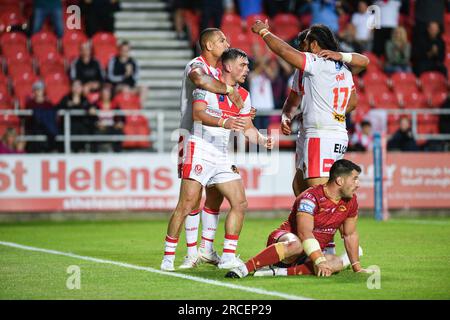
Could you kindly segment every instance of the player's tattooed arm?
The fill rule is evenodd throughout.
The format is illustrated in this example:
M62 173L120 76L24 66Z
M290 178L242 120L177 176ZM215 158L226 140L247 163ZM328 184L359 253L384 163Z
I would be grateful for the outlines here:
M206 103L201 101L193 102L193 120L196 122L201 122L203 125L215 127L221 127L232 130L236 131L243 130L245 123L243 119L238 117L239 118L229 118L225 119L216 117L209 115L206 111L206 107L207 107Z
M219 94L223 94L228 95L230 99L238 108L242 108L244 105L242 98L238 92L238 90L234 90L234 87L230 92L230 88L224 83L205 73L201 67L195 67L189 72L188 76L195 85L197 87L207 91Z
M284 41L269 31L269 26L267 20L264 22L257 20L252 27L253 32L260 35L272 51L283 59L291 65L301 70L303 70L306 58L305 54L301 52L294 48Z

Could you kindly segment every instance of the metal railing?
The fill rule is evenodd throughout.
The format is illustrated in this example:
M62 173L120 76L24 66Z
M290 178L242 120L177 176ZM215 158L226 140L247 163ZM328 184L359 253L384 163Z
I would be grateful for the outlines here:
M64 152L68 155L71 151L71 142L106 142L129 141L148 141L155 142L156 146L155 148L158 153L162 153L164 149L164 113L160 112L143 110L125 110L97 111L96 114L100 115L103 113L126 116L139 115L146 117L147 121L150 119L156 119L156 128L152 127L150 135L90 135L74 135L70 134L72 121L71 116L83 116L88 115L88 112L83 110L58 110L57 115L63 117L64 127L64 134L58 134L55 141L64 142ZM33 115L33 110L0 110L0 115L12 115L24 117ZM22 141L30 142L47 141L47 135L21 135L17 138Z

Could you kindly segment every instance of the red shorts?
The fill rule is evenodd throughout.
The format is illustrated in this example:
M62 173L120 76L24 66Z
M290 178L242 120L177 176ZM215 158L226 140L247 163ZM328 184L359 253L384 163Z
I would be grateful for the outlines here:
M268 247L269 246L275 243L277 243L279 238L285 234L290 233L289 231L280 229L276 229L269 235L266 246Z
M275 229L269 236L267 242L267 247L278 242L278 239L282 236L288 233L292 233L290 231L281 229ZM289 264L283 263L281 261L274 265L281 268L287 268L292 266L304 264L307 261L308 257L303 251L303 253L299 255L297 259L293 262Z

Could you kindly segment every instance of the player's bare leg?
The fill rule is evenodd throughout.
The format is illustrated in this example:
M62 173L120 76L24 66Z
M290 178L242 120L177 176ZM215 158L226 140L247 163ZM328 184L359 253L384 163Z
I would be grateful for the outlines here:
M164 256L161 266L161 270L174 271L174 264L176 247L178 243L178 239L181 229L186 218L192 211L201 197L202 185L197 181L186 179L182 179L180 189L179 199L176 207L170 218L167 231Z
M294 194L296 197L301 193L306 190L309 186L307 185L305 180L303 176L303 172L301 169L297 169L292 184L292 186Z
M225 236L223 252L220 263L217 267L227 269L235 267L240 261L235 255L239 237L243 224L246 208L247 210L247 202L243 183L241 178L224 183L216 184L216 187L221 194L229 201L231 207L225 222Z
M201 261L215 265L219 263L220 259L219 255L215 251L213 246L216 232L219 220L220 207L223 201L224 197L216 187L212 186L206 188L206 199L204 207L201 213L202 227L202 238L200 247L198 251L199 257Z

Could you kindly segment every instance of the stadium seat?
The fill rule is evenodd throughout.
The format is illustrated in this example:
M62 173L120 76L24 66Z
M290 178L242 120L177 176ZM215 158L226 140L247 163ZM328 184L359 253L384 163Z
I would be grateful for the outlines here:
M387 76L383 72L374 70L365 73L362 79L365 88L367 88L376 85L382 85L386 86L387 89L388 85L388 80Z
M401 118L406 117L411 121L411 117L410 115L392 114L388 114L388 129L387 127L388 134L392 134L396 132L399 128L399 123Z
M26 35L20 32L6 32L8 33L3 33L0 37L0 43L1 47L8 46L14 44L20 44L24 46L26 49L27 44L27 40Z
M399 107L397 99L393 93L386 91L384 92L378 92L377 94L373 94L369 97L372 99L374 108L381 109L396 109Z
M425 95L418 91L411 91L407 92L408 91L401 93L397 94L401 105L406 109L418 109L427 108L429 104L427 99Z
M425 94L431 94L435 92L438 92L447 91L447 80L444 75L438 72L425 72L420 75L420 80L422 88Z
M273 21L273 29L274 33L282 39L286 41L290 41L298 36L299 31L300 33L300 28L299 21L295 15L285 13L281 13L274 16Z
M183 13L184 20L186 24L191 42L191 43L195 43L199 38L200 31L199 28L200 20L200 16L195 12L191 10L184 10Z
M390 93L390 91L386 84L384 83L374 83L369 86L365 86L364 91L368 98L371 105L373 105L373 97L381 94L382 93Z
M27 29L27 21L21 14L19 10L19 12L15 10L10 10L5 12L1 10L0 21L0 32L9 32L12 28L17 27L23 30Z
M444 103L447 100L448 94L446 91L442 91L440 92L436 92L431 95L430 103L431 107L436 108L441 108Z
M246 52L249 56L253 57L253 52L252 43L250 42L250 38L247 33L243 32L234 35L230 40L230 46L234 48L238 48Z
M58 51L57 46L57 39L54 33L51 32L41 31L32 36L31 39L31 45L33 53L36 56L40 56L48 52L56 52Z
M12 100L7 90L4 87L3 90L0 86L0 109L12 109L13 107Z
M38 79L34 73L30 73L28 72L26 73L20 74L15 78L12 79L13 86L14 90L14 94L17 99L19 104L19 108L24 108L27 97L31 95L32 91L32 86L34 82Z
M141 100L139 94L128 92L121 92L114 97L113 103L116 105L121 109L126 109L137 110L142 109Z
M124 134L127 135L144 135L149 136L151 131L148 124L148 120L143 116L139 115L130 115L125 117ZM137 141L127 140L123 141L122 146L124 148L130 148L128 149L135 148L146 149L151 146L151 142L147 139L142 141Z
M2 47L2 53L3 55L6 59L13 58L19 54L20 54L24 56L29 56L28 50L26 46L20 43L14 43L10 44L7 44Z
M47 54L40 57L36 58L37 65L41 76L44 77L50 74L59 73L64 73L66 72L63 59L58 53L52 52L47 53Z
M352 117L355 122L359 122L362 121L370 110L370 106L368 96L362 93L358 93L358 100L356 108L352 113Z
M302 30L308 28L311 24L312 18L312 14L304 14L299 17L299 22Z
M425 114L419 114L417 117L417 130L419 134L438 134L439 132L439 116L437 115Z
M366 51L362 53L362 54L368 57L370 61L370 62L367 67L367 72L374 71L374 70L381 71L381 66L380 59L373 53L369 51Z
M3 73L0 67L0 88L3 87L7 87L9 83L8 77L4 74Z
M94 51L97 46L107 46L116 47L117 45L117 40L113 33L105 32L97 32L91 39Z
M81 44L85 43L88 39L84 33L76 30L65 32L62 40L62 44L63 54L65 58L70 63L79 56Z
M70 85L67 83L62 82L64 83L57 83L50 85L46 86L46 95L49 100L55 105L57 105L65 95L69 93L70 89Z
M418 80L414 74L414 73L401 72L397 72L393 74L392 74L390 79L392 87L393 87L394 91L398 88L409 88L413 90L417 89Z
M103 46L98 45L98 46L94 48L94 56L99 62L102 67L102 68L106 69L107 66L110 59L117 54L117 49L115 46L111 46L107 45Z
M20 120L18 116L12 115L7 114L9 115L0 114L0 135L1 137L5 133L8 128L13 128L19 133L21 132L20 127Z
M221 25L221 29L225 28L234 27L238 28L238 29L242 30L242 21L240 16L234 13L227 13L223 15Z
M50 74L43 78L44 82L47 86L59 84L65 84L69 85L70 83L68 76L64 73L53 73L55 74Z

